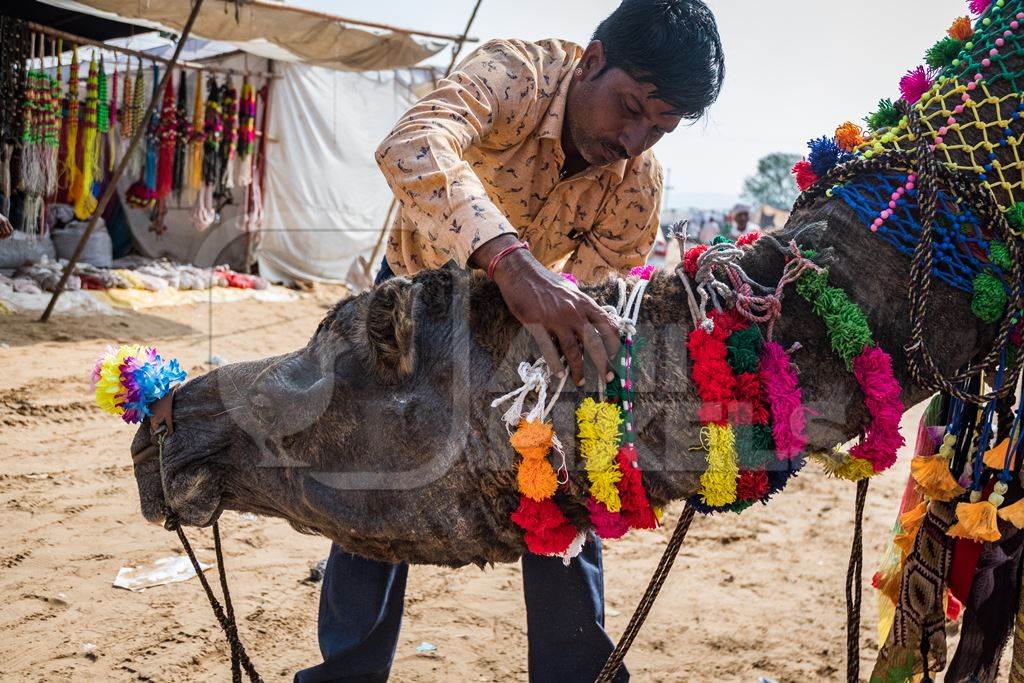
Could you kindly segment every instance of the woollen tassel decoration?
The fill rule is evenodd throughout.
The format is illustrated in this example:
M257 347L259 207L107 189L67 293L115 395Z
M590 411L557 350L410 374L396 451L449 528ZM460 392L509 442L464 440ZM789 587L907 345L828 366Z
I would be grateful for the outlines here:
M157 134L159 139L158 156L156 175L156 196L157 200L166 198L170 193L173 185L175 148L177 133L176 128L175 97L173 77L168 79L163 95L163 99Z
M927 502L922 501L919 504L900 515L899 519L901 532L893 537L893 542L902 552L904 558L909 554L912 548L914 540L923 523L924 518L927 512L928 506Z
M232 162L235 157L238 134L238 124L239 106L237 90L230 78L224 87L224 94L222 102L223 120L223 133L220 152L220 159L223 187L234 187L233 168Z
M948 502L960 496L964 491L953 476L950 470L950 463L956 443L956 436L952 434L945 434L937 454L929 456L919 455L913 458L911 464L911 474L923 494L933 500Z
M977 500L975 495L980 496L980 491L973 491L971 503L958 503L955 511L957 522L946 531L948 536L982 542L994 542L1000 539L997 522L998 512L997 507L989 500Z
M524 532L524 540L528 550L532 553L542 555L556 555L565 552L577 537L578 531L565 516L552 499L536 501L521 495L519 507L509 516Z
M998 517L1008 522L1018 529L1024 529L1024 498L1022 498L1011 505L1001 508L998 512Z
M254 149L256 104L255 91L247 76L242 87L238 126L239 130L238 153L239 157L244 158L251 154Z
M129 64L124 73L124 79L122 99L122 104L120 110L120 131L122 139L127 140L130 138L132 130L132 111L133 81Z
M80 173L76 175L76 183L72 190L76 197L74 208L76 219L86 220L96 208L97 202L93 192L93 181L99 169L97 135L97 109L98 77L97 63L94 59L90 64L87 82L86 98L84 102L79 144L81 159Z
M621 512L611 512L604 503L590 497L587 501L587 507L591 523L594 525L594 532L602 539L616 539L621 537L629 531L630 527L629 523Z
M182 190L184 186L184 178L186 173L188 144L192 133L187 110L186 76L184 71L180 71L179 86L177 93L175 112L175 139L172 189L176 197L180 200Z
M616 485L622 476L616 461L622 418L619 406L607 403L600 403L589 397L581 402L576 414L578 426L579 450L584 461L590 483L590 492L592 497L605 505L610 512L617 513L621 510L621 501Z
M979 17L985 13L989 8L991 4L991 0L970 0L969 7L972 13Z
M131 115L131 128L129 136L133 136L147 123L142 120L145 107L145 72L140 58L138 62L134 89L132 94ZM143 144L137 145L134 153L129 162L129 171L133 176L138 175L143 167L146 156L148 141L143 140Z
M926 92L932 87L933 83L924 66L919 66L909 71L901 79L899 85L902 98L907 103L912 105L917 103Z
M103 57L101 54L97 78L97 132L104 135L109 132L110 122L110 109L108 97L108 86Z
M818 181L818 176L814 173L813 169L808 161L805 159L795 163L792 169L791 173L795 176L795 180L798 188L801 192L805 191Z
M61 87L58 79L45 76L49 89L42 133L43 139L43 162L45 166L45 176L46 180L43 197L53 197L58 190L59 178L60 122L59 114L61 105Z
M522 458L517 471L517 482L520 493L533 500L539 501L551 498L557 490L558 483L556 472L548 460L548 454L552 447L554 431L551 425L544 422L522 420L510 440L512 447Z
M875 472L885 471L895 463L897 450L906 443L899 430L900 419L905 409L900 398L900 387L893 374L891 357L879 347L869 347L853 360L854 374L859 383L872 419L866 431L864 440L849 450L852 456L871 462Z
M119 87L119 75L117 69L117 63L115 59L114 69L111 80L111 88L110 103L108 109L108 130L107 137L108 141L107 172L113 171L116 162L119 156L119 131L117 118Z
M204 119L203 170L203 185L215 186L219 185L221 172L220 157L221 141L223 134L223 122L221 114L221 89L213 77L208 79Z
M835 139L827 137L822 137L808 141L809 152L807 160L816 177L820 179L824 177L839 164L849 160L849 154L843 151Z
M189 140L189 164L188 187L193 190L199 190L203 182L203 142L205 138L204 123L205 104L203 98L203 75L200 71L196 76L193 108L192 127L192 134Z
M176 359L165 360L154 349L135 345L126 345L115 350L112 346L96 361L92 373L92 382L97 406L103 411L121 416L126 423L138 423L151 414L150 405L184 382L186 374L180 367Z
M67 198L68 203L74 204L78 196L73 189L77 186L81 187L76 178L79 172L77 160L78 156L77 146L78 138L79 121L78 76L80 67L78 57L77 46L73 46L66 91L65 119L66 123L64 135L65 143L65 153L62 169L63 181L68 189Z
M777 459L784 460L796 458L804 451L807 442L805 434L805 413L802 404L802 395L795 369L783 347L776 342L770 341L765 343L761 356L759 372L765 397L771 413L772 432L775 442Z
M858 147L864 143L863 130L854 123L847 121L836 129L835 134L835 140L841 150L848 153L852 153Z
M628 527L634 529L656 529L658 524L644 486L635 446L631 444L625 444L620 447L616 457L622 476L618 486L621 502L621 515Z
M717 424L709 424L702 431L702 437L706 436L707 448L707 468L700 478L701 489L700 494L704 504L714 507L729 505L737 500L737 481L739 474L736 457L735 437L731 427Z

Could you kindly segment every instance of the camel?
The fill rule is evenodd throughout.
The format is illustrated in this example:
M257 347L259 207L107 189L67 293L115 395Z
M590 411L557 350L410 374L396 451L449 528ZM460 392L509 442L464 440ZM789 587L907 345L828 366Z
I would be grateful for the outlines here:
M148 424L142 424L131 446L144 518L159 523L171 509L185 525L209 525L226 509L284 518L299 530L325 535L347 551L377 560L457 566L515 561L525 550L521 530L508 518L519 502L515 479L516 457L492 399L518 385L517 364L538 358L537 348L506 309L493 283L451 267L396 279L334 305L304 348L283 356L224 366L187 383L177 391L173 405L174 432L164 443L162 472ZM704 462L696 414L697 398L687 377L686 337L693 328L680 276L668 272L654 275L639 315L638 336L646 341L638 358L636 413L639 431L639 459L651 503L659 505L696 495ZM890 352L905 406L913 405L933 393L911 380L903 350L909 339L907 289L908 259L865 230L845 204L829 198L793 216L782 232L758 241L740 263L759 283L779 280L789 239L816 250L829 262L832 283L845 289L866 314L880 346ZM827 450L856 436L868 417L858 385L827 345L824 326L805 301L790 292L773 337L783 345L802 344L795 356L808 415L807 432L810 450ZM935 282L926 336L943 372L952 372L990 344L994 328L972 317L967 295ZM551 416L566 446L572 487L583 491L585 474L573 457L575 392L563 392ZM615 298L613 282L584 288L601 303ZM567 516L587 528L581 504L566 504Z
M158 523L171 512L185 525L206 526L227 509L283 518L300 531L324 535L345 550L375 560L457 566L515 561L526 549L521 531L509 518L517 506L516 456L492 399L519 386L518 364L539 358L538 349L506 308L495 285L480 275L449 267L391 280L370 291L341 300L329 311L304 348L282 356L220 367L181 386L173 401L174 430L159 453L148 423L142 424L131 446L143 517ZM823 195L797 209L783 229L765 236L746 251L739 264L754 281L773 286L781 277L790 242L815 250L819 264L829 266L831 284L843 289L867 316L877 344L891 355L905 406L910 407L934 393L916 382L908 369L910 259L874 234L843 200ZM659 506L696 495L705 462L697 416L698 398L689 379L686 341L693 327L681 271L654 274L640 309L635 408L640 466L651 503ZM808 452L827 451L859 435L869 418L860 388L828 346L824 324L789 287L773 337L785 347L800 345L793 355L807 408ZM997 328L972 316L970 295L934 279L923 334L940 371L947 376L990 350ZM583 502L586 475L576 457L574 407L584 393L596 390L594 372L586 388L561 393L550 418L564 445L570 480L557 502L577 528L590 528ZM582 288L600 303L612 303L618 287L610 280ZM1005 174L1022 174L1013 144L996 150ZM1010 74L1024 74L1024 60L1016 53L1002 64ZM1012 79L995 80L990 89L996 96L1010 93ZM979 107L983 122L1002 120L996 106ZM918 107L925 118L943 104L931 96ZM1002 208L1010 208L1010 196L996 185L992 192ZM963 166L969 161L963 149L952 149L949 159Z

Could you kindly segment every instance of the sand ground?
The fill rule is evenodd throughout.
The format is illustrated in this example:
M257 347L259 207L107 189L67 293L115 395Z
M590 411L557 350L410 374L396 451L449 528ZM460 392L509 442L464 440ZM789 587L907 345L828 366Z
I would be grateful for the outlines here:
M88 373L94 358L108 343L147 342L176 357L193 376L206 370L208 309L201 304L112 317L60 318L46 326L16 315L0 318L0 675L3 680L33 681L96 680L192 681L229 679L227 648L196 580L133 592L111 587L118 568L181 552L174 535L141 519L128 449L133 429L92 406ZM729 517L696 519L671 577L627 660L636 681L755 681L761 675L779 681L844 680L845 642L844 582L852 533L854 486L827 480L812 466L772 504ZM414 567L410 573L405 618L392 681L470 680L513 681L526 679L525 616L518 565L485 569ZM244 518L227 512L222 523L228 567L242 635L259 670L268 681L289 681L295 670L318 661L315 627L319 587L304 581L311 564L327 554L327 540L298 534L281 520ZM213 307L213 352L230 362L290 351L304 344L338 292L322 289L294 303L227 303ZM605 556L608 628L615 637L622 631L662 551L670 528L607 543ZM876 652L874 593L868 583L890 528L909 465L906 452L891 474L873 481L866 512L862 670L867 674ZM209 533L192 529L190 534L205 560L213 557ZM437 646L432 654L417 654L416 647L425 641ZM905 434L912 435L917 411L905 419Z

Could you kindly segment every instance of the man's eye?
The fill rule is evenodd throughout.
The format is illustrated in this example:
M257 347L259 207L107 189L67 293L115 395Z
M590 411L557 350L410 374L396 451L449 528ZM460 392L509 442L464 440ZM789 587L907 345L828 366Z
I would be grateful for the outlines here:
M630 114L636 116L640 114L640 112L634 108L631 104L622 99L621 104L624 110Z

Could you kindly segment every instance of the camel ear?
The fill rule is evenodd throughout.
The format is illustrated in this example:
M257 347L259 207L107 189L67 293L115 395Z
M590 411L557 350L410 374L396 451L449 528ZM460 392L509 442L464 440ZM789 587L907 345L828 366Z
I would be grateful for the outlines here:
M371 360L387 381L397 381L410 375L414 369L415 357L414 339L415 335L414 304L417 287L407 278L395 277L376 287L371 293L367 308L366 329Z

